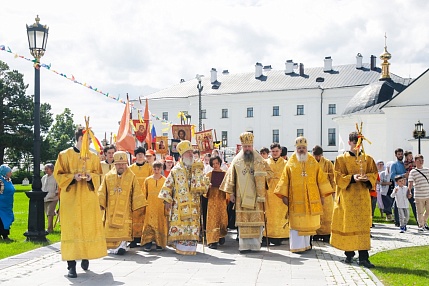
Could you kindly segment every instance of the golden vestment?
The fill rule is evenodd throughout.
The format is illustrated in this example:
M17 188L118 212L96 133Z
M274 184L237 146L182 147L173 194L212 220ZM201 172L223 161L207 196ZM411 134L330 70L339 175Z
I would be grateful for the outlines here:
M200 232L200 217L201 213L200 206L200 196L207 192L207 188L209 183L203 173L203 164L199 162L194 163L192 167L186 167L181 161L173 167L162 188L158 196L165 201L172 204L169 221L168 244L178 241L198 241ZM176 249L177 253L194 256L195 252L181 252Z
M253 151L254 160L252 164L247 165L244 160L244 154L242 150L234 158L220 187L221 190L227 193L235 195L236 226L239 226L239 238L260 238L261 234L261 227L264 226L264 215L263 211L267 186L267 179L272 176L272 172L266 161L262 157L259 153Z
M208 201L207 212L206 233L207 243L218 243L219 239L225 237L227 234L228 217L227 212L227 208L226 193L219 190L219 187L215 187L211 186L207 194ZM206 175L211 182L212 175L213 171L209 172ZM221 172L225 173L223 170Z
M331 233L332 216L333 210L334 201L333 194L324 198L323 209L323 213L320 217L320 221L321 227L316 231L317 235L330 235ZM327 159L322 156L319 162L319 164L324 173L327 174L330 184L335 192L334 168L334 167L331 161Z
M79 150L74 147L72 147L59 153L54 170L54 176L61 191L61 206L60 210L61 222L61 252L63 260L96 259L107 255L106 245L99 204L97 190L100 184L101 167L98 156L89 151L89 157L86 161L86 170L91 176L92 180L88 183L85 178L77 182L74 178L75 174L82 172L83 161L80 158Z
M117 175L116 168L110 171L106 174L98 191L100 204L105 210L105 234L108 248L111 249L117 248L122 241L132 241L132 212L147 205L146 199L143 195L142 189L134 173L127 168L121 176Z
M273 172L273 176L268 181L268 187L266 198L266 213L267 227L264 232L264 236L271 238L289 238L289 228L287 225L288 221L286 217L287 217L288 207L273 193L279 181L287 161L280 157L279 157L276 162L273 158L265 159Z
M135 174L138 181L141 187L143 188L144 182L146 178L153 174L153 170L151 165L147 162L143 163L145 164L139 166L137 163L132 164L129 168ZM135 238L141 238L142 234L144 219L144 209L141 208L134 211L133 212L133 232L132 236Z
M335 175L335 181L337 188L334 204L332 223L332 230L330 242L332 246L345 251L366 250L370 250L370 228L372 224L371 201L369 192L376 183L378 173L376 165L371 156L365 154L357 157L352 152L348 151L337 157L334 165ZM354 174L360 174L361 165L358 160L362 160L362 172L367 175L369 182L355 182L352 178Z
M101 181L103 178L110 170L115 168L114 162L110 163L110 164L105 161L101 161L100 164L101 164L102 172Z
M320 227L320 216L323 212L321 198L332 194L333 190L325 174L320 167L318 163L311 154L308 154L308 158L306 162L299 162L295 152L288 161L284 169L279 182L274 192L279 198L286 197L289 199L289 225L290 229L298 231L298 236L306 236L316 234L316 230Z
M150 242L155 241L158 246L165 248L167 244L168 222L168 218L164 211L164 204L162 199L158 198L160 191L166 180L164 176L156 180L152 175L145 179L143 186L143 193L148 202L148 204L145 209L145 218L143 228L143 232L141 240L141 245L143 245Z

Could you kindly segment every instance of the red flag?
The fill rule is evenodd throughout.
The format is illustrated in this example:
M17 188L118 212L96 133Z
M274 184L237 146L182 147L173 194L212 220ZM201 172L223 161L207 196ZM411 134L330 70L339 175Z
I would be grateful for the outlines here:
M127 100L124 112L121 120L119 129L117 135L117 139L116 144L117 150L126 151L127 151L131 154L133 154L136 146L134 137L133 136L130 123L130 109L128 95L127 96Z

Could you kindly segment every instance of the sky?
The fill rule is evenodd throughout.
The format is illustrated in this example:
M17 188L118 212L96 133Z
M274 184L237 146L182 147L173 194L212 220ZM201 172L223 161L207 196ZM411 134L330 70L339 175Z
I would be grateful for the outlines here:
M98 138L103 139L106 134L117 133L125 105L121 102L129 95L130 99L136 99L179 83L181 79L192 80L198 74L210 76L211 67L221 71L227 69L232 73L254 72L255 62L271 65L274 70L284 70L286 60L303 63L307 67L322 67L325 56L332 56L334 66L355 63L357 52L362 54L364 63L368 63L371 55L379 56L383 51L387 34L387 50L392 54L390 72L403 77L417 77L429 67L429 0L361 0L288 1L226 0L185 0L177 1L163 0L126 1L108 0L41 1L16 0L3 3L0 12L2 23L0 30L0 44L10 48L13 54L0 51L0 60L6 62L12 70L17 70L24 75L24 80L28 85L27 94L34 94L34 70L32 63L15 55L31 58L26 32L26 24L33 24L35 17L39 14L41 24L50 26L46 53L40 62L51 66L50 70L41 68L41 101L51 104L54 115L62 113L67 106L73 114L75 123L84 125L84 116L90 116L90 125ZM109 94L110 98L52 72L64 73L68 77ZM377 66L382 62L378 57Z

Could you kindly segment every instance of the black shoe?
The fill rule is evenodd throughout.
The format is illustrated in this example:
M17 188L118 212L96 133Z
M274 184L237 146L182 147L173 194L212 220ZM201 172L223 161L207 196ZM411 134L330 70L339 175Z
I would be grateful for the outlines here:
M70 278L77 278L76 267L68 267L68 275L66 275Z
M148 242L150 243L146 243L143 247L142 249L147 252L150 252L151 251L152 243L153 242Z
M223 237L219 239L219 245L224 245L225 242L225 238Z
M239 237L238 234L235 240L238 241L239 241Z
M279 246L283 243L282 242L281 238L273 238L269 239L270 244L271 243L275 245L273 246Z
M161 251L164 249L160 246L156 245L156 249L157 251Z
M81 262L81 265L82 269L86 271L87 269L88 271L89 265L89 261L85 259L84 258Z
M240 254L244 254L252 252L252 250L240 250L240 252L239 250Z
M136 248L138 246L137 243L138 242L133 241L127 246L130 248Z
M347 264L352 264L353 262L353 257L346 257L345 262Z
M217 249L218 245L218 243L211 243L207 246L211 249Z
M426 224L425 223L424 228L427 230L429 230L429 226Z
M375 265L373 264L368 260L362 260L364 261L359 261L359 265L369 269L370 268L375 268Z
M322 241L328 243L330 242L330 235L323 235L322 237Z

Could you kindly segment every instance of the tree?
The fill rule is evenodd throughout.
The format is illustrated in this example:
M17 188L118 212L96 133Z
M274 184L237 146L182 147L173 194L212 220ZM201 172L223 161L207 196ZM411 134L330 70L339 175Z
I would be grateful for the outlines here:
M16 70L10 71L8 65L0 60L0 164L3 164L5 157L5 151L8 150L8 156L21 163L26 158L30 158L33 151L33 143L34 135L33 131L34 119L34 104L33 95L25 95L28 85L24 84L23 75ZM45 140L46 134L52 122L51 106L46 103L42 103L40 109L40 118L41 138L42 142Z
M68 148L72 146L75 140L74 137L76 126L74 123L73 116L69 108L65 108L63 113L56 115L55 119L55 123L50 130L47 137L47 143L50 146L44 150L49 150L49 160L54 161L57 157L59 152Z

